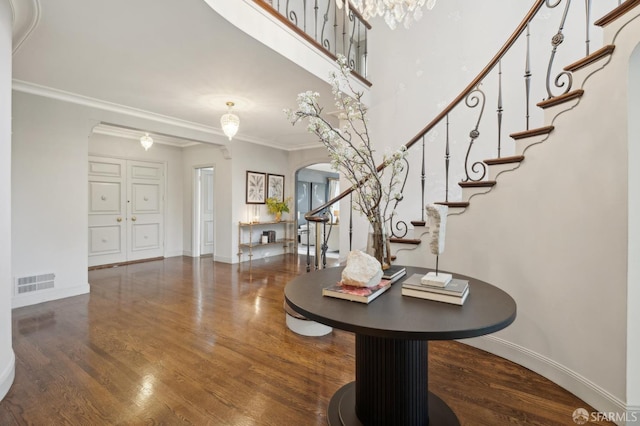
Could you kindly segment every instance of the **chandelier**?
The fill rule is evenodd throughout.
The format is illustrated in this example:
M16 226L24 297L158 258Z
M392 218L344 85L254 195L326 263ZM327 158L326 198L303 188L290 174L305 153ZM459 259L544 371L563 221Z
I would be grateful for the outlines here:
M140 138L140 142L142 146L145 150L146 152L153 144L153 140L149 135L148 133L144 133L146 134Z
M342 8L343 3L349 3L358 10L363 17L368 20L370 17L382 16L387 24L392 30L396 28L398 23L403 23L405 28L409 28L412 22L419 20L422 16L422 6L426 5L427 9L430 10L435 6L436 0L336 0L338 7Z
M239 117L232 112L233 102L225 102L228 108L228 112L221 117L220 122L224 133L229 139L231 141L233 136L236 134L239 128Z

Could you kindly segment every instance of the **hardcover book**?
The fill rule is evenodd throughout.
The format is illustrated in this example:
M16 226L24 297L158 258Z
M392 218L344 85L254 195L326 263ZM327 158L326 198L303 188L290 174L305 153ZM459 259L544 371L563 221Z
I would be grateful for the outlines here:
M448 303L462 306L469 294L469 290L468 288L463 292L461 296L457 296L432 292L423 290L417 290L409 288L403 286L402 291L402 295L417 298Z
M382 278L385 279L392 279L396 277L400 277L406 274L406 268L402 266L396 265L391 265L390 267L385 270L383 270L383 274Z
M392 280L382 279L378 285L371 287L360 287L337 284L323 289L322 295L347 300L368 304L373 300L389 289L391 286Z
M468 281L454 278L444 287L430 286L421 283L421 274L413 274L404 280L402 287L422 291L428 291L436 293L451 295L460 297L468 288Z

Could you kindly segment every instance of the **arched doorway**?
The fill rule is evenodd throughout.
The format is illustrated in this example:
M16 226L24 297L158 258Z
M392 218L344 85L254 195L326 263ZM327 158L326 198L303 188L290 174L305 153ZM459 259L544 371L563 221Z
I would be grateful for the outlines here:
M329 163L317 163L296 170L296 186L295 209L296 224L298 231L298 254L315 257L318 234L314 225L307 222L305 218L306 213L322 205L340 193L339 174L332 169ZM338 203L329 207L326 211L330 219L328 223L321 228L320 240L326 242L325 262L330 263L338 262L340 251L340 215Z

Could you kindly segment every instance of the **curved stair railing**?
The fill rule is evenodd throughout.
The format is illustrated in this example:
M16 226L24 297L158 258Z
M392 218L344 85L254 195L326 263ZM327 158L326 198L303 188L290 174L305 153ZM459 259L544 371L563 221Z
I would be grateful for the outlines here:
M449 207L450 214L461 214L469 205L469 199L478 194L490 191L496 184L495 177L504 171L516 169L524 159L524 153L527 147L544 141L553 130L553 126L532 127L532 95L533 85L531 33L532 21L542 13L559 11L558 30L551 38L551 48L544 78L544 99L535 105L542 111L565 104L568 109L585 93L582 89L576 89L575 72L585 66L606 58L613 53L614 46L605 46L591 53L591 31L594 26L603 26L640 4L640 0L614 1L612 5L613 10L604 17L591 23L592 1L576 2L569 0L536 0L520 23L498 51L470 83L421 130L405 144L405 148L420 147L421 163L420 189L421 205L418 219L411 221L415 229L426 226L424 212L427 179L427 142L435 146L441 130L444 134L441 138L444 146L442 172L444 176L443 200L435 202ZM505 147L505 81L513 83L515 79L504 79L504 62L508 54L514 54L516 47L525 51L520 53L524 66L522 70L523 80L517 82L522 92L522 130L510 133L511 143L511 154ZM587 56L570 59L576 61L558 71L559 54L567 40L567 26L569 15L576 3L581 3L584 10L583 28L571 32L584 34L584 39L577 44L585 46L578 55L585 51ZM457 164L453 162L452 116L459 123L465 119L468 143L462 161ZM324 235L321 228L331 220L324 214L328 207L350 195L354 189L349 188L324 204L306 214L305 218L316 226L316 235ZM494 158L480 160L474 152L474 147L490 138L495 138ZM315 269L325 268L326 238L324 242L316 245ZM420 231L412 238L394 236L391 229L391 242L415 245L420 244L420 238L426 231ZM495 107L491 128L487 132L490 103L490 99ZM451 183L456 176L462 176L457 184L458 199L454 196ZM351 250L353 219L350 215L349 222L349 241ZM307 270L312 269L307 255ZM489 90L493 90L493 96L489 97ZM382 163L377 170L385 168ZM512 123L518 120L511 118Z
M334 0L252 0L279 21L288 27L326 56L335 61L340 54L346 57L353 76L368 86L372 85L367 79L368 43L368 32L372 26L364 19L360 13L349 4L348 8L341 6Z

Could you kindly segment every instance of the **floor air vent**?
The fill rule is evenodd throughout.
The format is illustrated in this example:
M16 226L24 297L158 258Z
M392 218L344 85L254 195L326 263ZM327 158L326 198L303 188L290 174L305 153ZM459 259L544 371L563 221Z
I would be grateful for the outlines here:
M50 274L45 274L23 277L16 278L15 282L16 288L16 295L18 295L30 292L53 288L54 284L55 274L49 273Z

